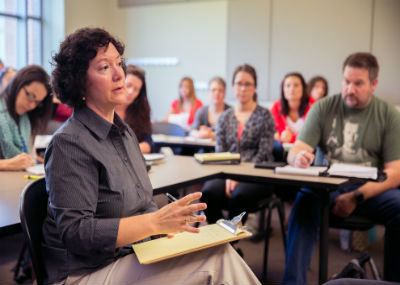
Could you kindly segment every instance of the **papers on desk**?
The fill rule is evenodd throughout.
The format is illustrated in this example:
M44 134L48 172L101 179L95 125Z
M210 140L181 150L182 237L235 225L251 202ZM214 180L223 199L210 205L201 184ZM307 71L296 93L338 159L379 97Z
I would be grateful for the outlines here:
M211 224L199 228L200 232L196 233L182 232L177 234L172 238L165 237L145 242L132 245L134 251L138 259L141 264L149 264L189 253L197 251L244 238L249 237L253 234L243 229L238 234L233 234L217 224Z
M26 168L26 171L33 174L38 175L44 175L45 173L44 164L36 164L36 165Z
M378 171L376 167L370 167L352 164L337 163L333 163L335 164L332 164L328 171L329 176L350 177L354 177L359 178L376 180L378 177Z
M334 163L329 167L312 166L305 168L297 168L289 165L282 167L275 167L275 173L280 174L304 175L311 176L325 176L342 177L346 177L350 178L352 177L366 179L376 180L378 177L378 171L376 167L370 167L351 164L338 163Z
M43 149L47 148L47 147L50 142L52 138L52 135L37 135L35 138L34 144L34 148L37 149Z
M297 175L316 176L320 176L323 172L327 170L327 167L315 166L311 166L307 168L299 168L288 165L287 165L283 167L276 167L275 169L275 173L280 174L290 174Z
M219 152L215 153L198 153L194 154L195 159L200 163L205 164L236 164L240 163L240 153L222 152Z

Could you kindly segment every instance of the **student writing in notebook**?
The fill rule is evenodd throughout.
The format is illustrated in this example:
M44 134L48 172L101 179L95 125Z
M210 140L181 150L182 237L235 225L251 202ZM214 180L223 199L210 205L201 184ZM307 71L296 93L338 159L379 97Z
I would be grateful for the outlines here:
M76 284L260 284L256 277L229 244L147 265L140 264L132 250L132 243L148 239L154 235L183 231L196 233L200 230L188 223L205 221L204 215L191 215L207 206L203 203L192 203L200 198L201 192L193 193L158 210L153 198L153 191L136 136L129 126L115 113L115 106L125 101L125 80L123 56L124 46L105 30L96 28L83 28L68 36L61 44L60 49L54 57L55 68L52 74L52 85L57 96L62 102L74 107L74 115L53 136L45 155L46 187L49 194L49 207L43 227L43 256L46 272L45 283Z
M333 214L342 217L346 217L352 214L365 217L386 227L385 240L385 249L384 280L400 282L400 192L397 188L400 184L400 114L394 106L373 95L378 83L378 75L379 67L376 57L369 53L360 53L349 55L343 65L343 72L341 93L321 99L313 105L307 117L304 125L293 147L288 153L288 162L292 165L298 167L307 167L314 159L313 151L318 145L321 149L329 162L336 162L353 163L377 167L383 170L387 176L386 180L382 182L368 182L341 187L330 195ZM311 258L313 247L316 241L320 215L319 198L308 189L303 189L298 194L291 214L288 232L287 245L286 265L282 284L307 284L306 275Z
M49 82L49 77L45 70L40 66L30 65L18 71L11 82L7 86L0 94L0 158L6 159L0 165L3 170L21 170L35 164L34 157L30 155L31 149L31 142L37 134L45 129L50 118L52 110L52 101L51 90Z

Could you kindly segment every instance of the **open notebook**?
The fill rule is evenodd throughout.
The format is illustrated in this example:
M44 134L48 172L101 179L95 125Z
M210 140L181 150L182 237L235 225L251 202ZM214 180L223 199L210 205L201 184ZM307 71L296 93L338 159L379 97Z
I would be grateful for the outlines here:
M200 227L200 232L196 233L182 232L177 234L172 238L165 237L145 242L132 245L134 251L138 259L141 264L149 264L189 253L197 251L244 238L249 237L253 234L243 229L234 234L225 229L218 224L211 224Z

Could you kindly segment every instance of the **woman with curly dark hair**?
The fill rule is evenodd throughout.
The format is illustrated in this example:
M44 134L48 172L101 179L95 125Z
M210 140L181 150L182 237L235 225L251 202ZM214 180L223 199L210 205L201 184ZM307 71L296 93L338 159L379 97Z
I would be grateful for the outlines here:
M116 113L131 127L138 139L140 148L142 153L151 153L153 148L153 143L151 135L152 131L151 128L150 111L150 107L147 96L147 92L145 78L145 71L133 65L128 65L126 69L126 101L124 104L116 106Z
M34 159L29 155L31 148L31 143L37 134L44 131L51 116L52 110L52 101L51 90L49 82L49 77L45 70L39 66L34 65L30 65L18 71L11 82L7 86L0 95L0 158L9 159L19 157L9 169L16 170L20 170L25 168L34 164Z
M297 72L293 72L286 74L281 84L281 100L275 101L271 109L271 112L274 118L276 128L275 139L283 143L294 143L299 132L304 122L305 117L309 110L311 105L309 97L306 91L306 84L303 76Z
M202 197L200 192L190 194L177 201L158 209L153 199L153 191L142 155L135 135L131 129L115 112L115 106L125 103L126 91L123 57L124 46L105 30L94 28L83 28L68 36L62 43L59 51L54 57L55 68L53 72L52 84L56 94L61 101L75 107L72 117L55 133L47 149L45 157L46 186L49 197L49 206L43 226L42 250L46 273L45 283L76 284L196 284L213 282L220 284L260 284L255 276L229 244L147 265L140 264L132 249L132 243L143 241L155 235L184 231L196 233L200 230L188 224L205 221L205 216L192 214L206 208L205 203L191 203Z

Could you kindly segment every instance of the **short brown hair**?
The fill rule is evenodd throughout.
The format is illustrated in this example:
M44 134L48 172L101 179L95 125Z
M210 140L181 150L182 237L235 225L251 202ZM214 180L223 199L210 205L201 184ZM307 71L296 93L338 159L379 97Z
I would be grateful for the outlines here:
M368 70L369 75L369 79L371 82L377 78L379 70L379 66L378 62L376 58L373 54L366 52L359 52L351 54L347 57L343 64L343 70L344 70L346 66L365 69Z

